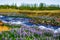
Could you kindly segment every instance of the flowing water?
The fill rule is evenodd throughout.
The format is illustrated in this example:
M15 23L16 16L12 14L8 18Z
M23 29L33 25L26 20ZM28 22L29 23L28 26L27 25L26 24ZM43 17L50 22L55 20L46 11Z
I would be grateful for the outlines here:
M54 31L54 33L55 33L59 32L60 34L60 26L56 26L48 25L41 24L37 25L29 22L30 18L24 18L16 17L18 18L13 17L5 16L0 15L0 20L5 23L17 25L24 25L30 27L36 26L42 29L45 29Z

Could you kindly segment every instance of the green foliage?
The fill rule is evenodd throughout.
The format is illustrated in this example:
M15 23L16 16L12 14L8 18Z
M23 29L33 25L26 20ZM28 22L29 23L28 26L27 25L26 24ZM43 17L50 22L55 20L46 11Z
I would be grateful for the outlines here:
M60 6L58 5L51 5L47 6L46 4L42 3L41 2L39 6L36 4L30 4L32 5L27 4L23 4L20 6L15 5L17 4L13 5L0 5L0 9L10 9L8 8L12 9L16 9L25 10L60 10Z
M14 25L4 24L4 26L7 26L11 28L20 28L22 26L20 25Z
M44 35L49 37L52 36L54 36L50 33L44 33Z

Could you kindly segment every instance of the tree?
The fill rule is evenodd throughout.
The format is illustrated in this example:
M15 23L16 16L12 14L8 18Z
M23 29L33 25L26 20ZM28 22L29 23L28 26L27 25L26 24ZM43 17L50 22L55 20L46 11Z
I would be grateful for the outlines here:
M44 6L44 4L42 3L40 3L39 8L39 10L42 10Z

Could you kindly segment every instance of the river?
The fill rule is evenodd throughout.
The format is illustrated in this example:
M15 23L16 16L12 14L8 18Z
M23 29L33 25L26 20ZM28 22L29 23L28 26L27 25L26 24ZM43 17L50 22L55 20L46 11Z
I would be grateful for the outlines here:
M41 24L37 25L29 22L29 20L32 20L29 18L24 18L16 17L18 18L8 16L4 16L0 15L0 19L2 22L11 24L18 25L24 25L29 27L33 27L36 26L42 29L42 30L45 29L54 31L54 33L55 33L59 32L60 34L60 26L56 26L48 25Z

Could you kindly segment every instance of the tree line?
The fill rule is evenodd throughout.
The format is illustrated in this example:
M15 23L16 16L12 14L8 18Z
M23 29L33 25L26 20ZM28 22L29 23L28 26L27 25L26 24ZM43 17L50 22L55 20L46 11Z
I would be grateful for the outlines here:
M27 4L23 4L20 6L15 5L17 4L13 5L0 5L0 9L14 9L27 10L60 10L60 5L49 5L49 6L44 3L40 3L40 5L38 7L37 4L32 4L34 5L30 4L32 5Z

